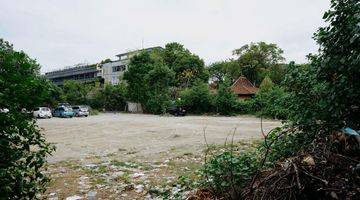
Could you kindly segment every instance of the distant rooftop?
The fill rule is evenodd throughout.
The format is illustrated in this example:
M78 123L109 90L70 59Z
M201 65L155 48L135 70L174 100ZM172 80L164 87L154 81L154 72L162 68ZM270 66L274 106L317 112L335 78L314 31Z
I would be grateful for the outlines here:
M240 95L251 95L256 94L256 93L259 89L252 84L246 77L242 76L240 76L233 84L231 87L231 89L234 93Z
M83 73L81 72L85 70L89 70L91 71L96 70L97 66L97 64L91 64L82 63L72 66L68 66L61 69L53 70L54 71L45 72L45 76L50 77L52 77L52 75L56 75L70 72L75 73ZM117 62L120 60L126 59L129 57L123 58L122 57L126 56L131 55L144 50L145 51L151 52L152 50L159 49L163 49L162 47L158 46L154 47L153 47L142 49L131 51L124 53L116 55L118 58L119 56L119 60L106 62L106 63Z
M124 53L116 55L118 57L121 59L121 57L129 55L142 51L146 51L151 52L152 50L159 49L163 49L162 47L158 46L154 47L153 47L142 49L131 51Z
M67 66L60 69L55 70L47 72L45 72L45 75L61 72L67 71L78 70L84 69L87 68L96 66L96 64L91 64L79 63L81 64L77 64L73 66Z

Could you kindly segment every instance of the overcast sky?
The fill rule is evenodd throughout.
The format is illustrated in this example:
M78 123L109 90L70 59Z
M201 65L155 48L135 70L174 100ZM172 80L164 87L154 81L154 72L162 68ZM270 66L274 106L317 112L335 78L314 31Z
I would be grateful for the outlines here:
M194 53L199 55L208 64L212 62L227 59L232 56L232 50L248 43L262 41L275 43L284 50L284 56L288 61L305 62L305 56L309 53L317 51L317 46L311 37L318 27L324 25L322 16L329 6L329 0L166 0L58 0L0 0L0 37L14 44L16 49L23 50L42 65L42 72L48 71L79 63L95 63L106 58L115 59L115 55L127 51L141 48L144 40L144 47L163 46L169 42L175 41L183 44Z

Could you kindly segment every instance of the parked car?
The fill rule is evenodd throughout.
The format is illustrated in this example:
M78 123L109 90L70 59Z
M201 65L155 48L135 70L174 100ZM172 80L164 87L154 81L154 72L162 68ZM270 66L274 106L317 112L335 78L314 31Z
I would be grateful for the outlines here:
M70 107L72 106L68 103L64 102L63 103L59 103L58 106L59 107Z
M57 107L53 112L53 116L56 117L68 117L73 118L71 117L75 116L75 114L72 109L73 108L67 107L66 107L60 106L62 107Z
M89 116L89 110L87 106L84 106L80 105L78 106L74 106L72 107L73 111L76 114L74 115L79 117L81 116L85 116L85 117Z
M167 112L175 116L184 116L186 115L186 111L184 107L182 106L173 105L171 106L167 109Z
M51 109L47 107L38 107L36 108L35 108L33 112L33 116L36 118L51 118L52 116ZM26 110L23 110L23 112L26 112Z

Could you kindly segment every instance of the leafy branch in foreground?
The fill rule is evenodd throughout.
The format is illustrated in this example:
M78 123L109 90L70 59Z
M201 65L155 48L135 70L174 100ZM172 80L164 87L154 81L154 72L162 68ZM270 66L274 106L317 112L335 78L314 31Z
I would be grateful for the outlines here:
M34 199L38 198L37 194L44 192L48 179L43 172L46 167L46 156L52 153L55 148L47 142L37 126L32 116L27 112L42 103L48 92L47 87L47 82L38 76L40 66L33 60L28 57L25 53L14 51L10 44L0 39L0 138L0 199Z

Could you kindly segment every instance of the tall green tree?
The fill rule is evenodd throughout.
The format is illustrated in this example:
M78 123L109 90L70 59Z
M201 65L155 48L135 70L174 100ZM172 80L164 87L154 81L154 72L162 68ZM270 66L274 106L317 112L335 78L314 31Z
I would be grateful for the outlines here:
M46 165L46 157L53 151L53 147L47 142L37 126L31 114L21 111L25 109L29 111L43 103L44 98L49 94L44 80L38 76L40 67L36 62L23 52L14 51L12 45L0 38L0 138L0 199L37 199L36 195L45 191L45 187L49 180L43 172ZM8 108L9 112L3 110Z
M44 85L47 85L48 92L49 92L47 96L46 95L43 102L43 106L54 107L58 105L63 99L64 96L62 88L61 88L50 81L48 80L42 80L44 81Z
M226 74L227 76L227 72L226 70L229 63L229 61L220 61L222 62L217 62L213 63L208 67L210 79L215 82L218 83L222 83L224 81Z
M165 65L166 65L175 72L175 86L182 87L187 87L192 85L196 79L200 79L204 81L208 81L208 72L205 68L204 61L198 56L192 53L182 45L174 42L175 43L170 43L166 44L163 54L163 58Z
M240 48L233 51L233 54L237 56L237 61L239 65L233 67L240 67L238 76L243 75L247 77L250 81L256 85L259 85L262 80L268 73L271 67L278 64L285 60L282 56L283 50L279 48L276 44L271 44L273 43L268 44L264 42L260 42L256 43L252 43L248 45L245 45Z
M146 111L158 114L165 113L167 108L170 103L170 86L174 79L175 73L170 69L166 66L162 64L156 64L152 70L146 75L145 80L148 87L147 95L149 99L146 101L145 106Z
M150 71L154 68L155 60L151 58L150 54L148 52L144 51L139 54L132 57L129 64L128 71L125 72L123 78L126 81L128 89L128 96L129 100L136 102L138 102L144 104L145 102L148 98L147 93L148 87L145 81L145 78Z

